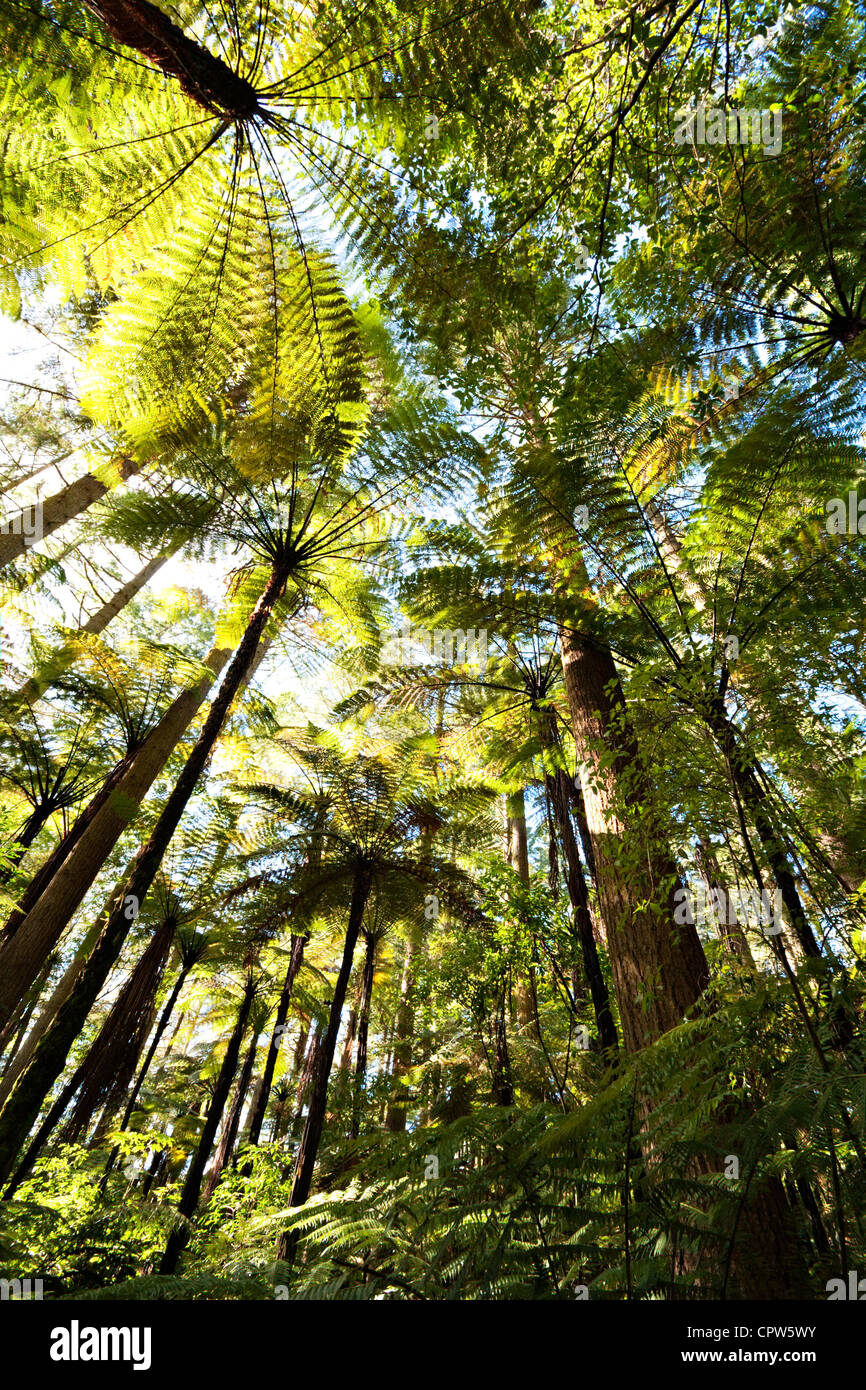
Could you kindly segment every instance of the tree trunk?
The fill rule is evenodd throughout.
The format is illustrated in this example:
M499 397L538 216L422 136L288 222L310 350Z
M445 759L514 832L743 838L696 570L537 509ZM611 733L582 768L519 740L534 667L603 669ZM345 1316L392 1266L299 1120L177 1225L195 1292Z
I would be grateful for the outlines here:
M714 903L714 912L718 934L726 951L740 959L749 966L752 971L756 970L754 959L742 925L738 919L732 923L727 920L731 914L724 911L720 914L716 906L718 900L724 903L730 902L730 895L724 884L721 872L715 854L707 841L701 838L695 852L696 864Z
M109 624L142 589L166 562L172 552L168 551L151 559L101 606L82 627L81 631L90 635L100 635ZM38 700L53 683L76 659L76 651L73 645L63 645L53 656L33 677L9 697L10 702L31 704Z
M355 949L372 883L371 871L365 865L359 865L355 873L347 927L341 964L334 990L327 1027L318 1054L308 1114L297 1156L295 1173L290 1200L292 1206L302 1205L310 1194L312 1178L325 1118L328 1085Z
M249 1086L258 1047L258 1035L254 1034L242 1067L235 1094L204 1189L202 1201L207 1202L213 1193L223 1170L230 1159L236 1140L239 1128L241 1114Z
M203 1130L182 1190L178 1209L185 1222L177 1225L170 1235L159 1269L160 1276L174 1274L180 1256L189 1239L190 1231L188 1223L197 1208L204 1173L237 1068L241 1045L256 991L256 983L251 973L245 987L235 1026L220 1069Z
M726 759L731 781L743 804L749 811L771 868L801 948L807 957L820 957L821 951L805 915L787 855L775 834L766 807L766 796L756 769L742 753L735 731L728 718L722 700L717 700L708 715L706 711L701 712L708 726L717 739ZM680 580L689 599L698 612L705 612L708 605L707 596L700 582L688 569L679 541L651 499L643 504L660 552L669 568Z
M169 1022L186 979L193 965L189 965L181 968L158 1022L156 1029L126 1104L119 1128L120 1131L125 1131L128 1126L140 1093L141 1088L149 1070L158 1047ZM119 1153L119 1146L115 1146L108 1159L105 1171L106 1175L111 1171Z
M292 1127L293 1137L299 1140L303 1129L303 1109L313 1076L316 1070L322 1038L322 1029L317 1019L308 1038L308 1042L301 1069L296 1092L295 1111Z
M420 925L410 920L406 938L400 994L395 1017L392 1039L393 1077L399 1079L411 1065L411 1043L414 1025L413 993L414 989L416 958L420 950ZM406 1126L406 1103L388 1101L385 1118L385 1127L389 1132L396 1133L404 1131Z
M69 998L104 925L104 918L98 918L87 929L77 947L74 955L34 1023L14 1060L9 1066L0 1085L0 1111L15 1083L29 1062L40 1040L47 1031L61 1006Z
M136 857L136 867L69 999L62 1005L51 1028L42 1039L0 1113L0 1178L6 1177L41 1105L62 1070L68 1053L123 946L134 919L144 901L220 733L234 699L251 668L262 634L285 584L293 561L287 556L275 564L207 716L205 723L149 838ZM24 930L23 925L9 946L18 941Z
M259 110L255 89L222 60L188 37L155 6L147 0L84 0L87 7L98 18L115 41L134 50L167 76L176 79L183 91L196 103L208 110L235 119L251 118Z
M203 702L212 682L230 655L224 650L213 650L205 662L210 674L179 695L131 760L130 765L83 830L15 934L0 947L0 1024L4 1023L32 981L46 956L54 949L62 933L83 900L118 840L134 819L143 800Z
M279 1001L271 1039L260 1086L254 1104L251 1118L249 1143L257 1146L269 1098L282 1037L278 1030L285 1025L291 1001L295 981L300 970L307 938L304 934L292 934L291 939L290 959Z
M507 831L507 855L509 864L516 872L522 884L527 885L530 877L524 789L520 788L506 797ZM517 1007L517 1021L522 1029L531 1025L534 1019L534 1002L533 981L518 974L516 991Z
M648 818L630 812L626 821L623 801L636 806L646 801L648 789L633 732L626 716L624 699L610 649L562 626L560 636L564 676L578 756L589 772L581 779L596 867L598 891L627 1051L634 1051L680 1023L699 998L708 981L707 963L693 924L674 924L677 867Z
M498 999L493 1028L494 1060L492 1082L492 1093L495 1104L510 1107L514 1102L513 1084L506 1024L506 987L504 983Z
M361 1104L366 1080L368 1036L377 944L377 937L372 933L365 933L366 946L359 1006L357 1052L355 1067L351 1132L351 1138L356 1139L360 1133Z
M768 807L767 797L756 768L740 746L736 731L722 708L717 706L711 713L708 720L709 726L716 737L726 761L732 783L744 807L748 810L781 895L799 945L807 958L820 958L822 953L805 913L785 849L774 829Z
M615 1053L618 1047L618 1036L612 1013L608 989L602 970L592 925L587 887L570 816L570 802L567 773L560 767L555 774L547 773L546 779L559 835L563 847L569 896L574 913L575 929L580 949L584 973L590 992L600 1044L603 1050Z
M9 882L24 856L55 809L49 802L43 802L34 808L21 831L12 844L8 862L0 867L0 885Z
M103 476L88 473L37 505L41 507L41 534L33 539L26 534L23 523L24 512L0 521L0 571L28 549L28 539L34 544L78 516L119 483L138 473L142 465L124 456L100 471Z
M175 920L169 918L159 925L117 997L101 1029L88 1051L77 1101L63 1136L68 1142L76 1142L91 1123L100 1106L106 1106L97 1134L98 1139L113 1114L122 1102L135 1071L153 1021L157 996L176 930Z

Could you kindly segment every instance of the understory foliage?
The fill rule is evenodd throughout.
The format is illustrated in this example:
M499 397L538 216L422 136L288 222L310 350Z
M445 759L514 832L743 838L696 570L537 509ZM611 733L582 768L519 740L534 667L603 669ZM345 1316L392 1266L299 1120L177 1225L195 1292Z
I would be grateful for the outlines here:
M4 0L0 17L0 295L0 1277L41 1279L49 1299L232 1300L818 1299L866 1262L866 683L866 453L864 447L866 40L862 5L531 0L466 7L448 0L303 3ZM726 138L703 139L715 108Z

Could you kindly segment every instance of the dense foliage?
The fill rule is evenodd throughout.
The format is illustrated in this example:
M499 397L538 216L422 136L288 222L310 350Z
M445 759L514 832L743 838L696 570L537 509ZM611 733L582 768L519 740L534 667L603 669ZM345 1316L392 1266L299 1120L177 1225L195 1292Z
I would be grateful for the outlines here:
M866 13L854 0L777 10L762 0L512 0L507 3L201 0L0 0L0 306L3 322L0 578L0 1268L5 1279L40 1277L52 1299L815 1299L866 1260L866 931L866 457L862 437L866 327Z

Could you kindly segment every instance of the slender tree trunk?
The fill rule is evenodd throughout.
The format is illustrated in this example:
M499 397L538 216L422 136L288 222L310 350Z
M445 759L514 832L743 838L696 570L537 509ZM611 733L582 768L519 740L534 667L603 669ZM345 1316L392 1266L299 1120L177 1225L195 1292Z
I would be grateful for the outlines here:
M702 715L718 741L726 760L731 780L744 806L749 812L768 860L801 949L807 957L818 957L822 954L804 911L785 849L774 832L771 819L767 811L766 795L756 768L743 754L735 730L728 719L722 702L718 700L709 712L702 711ZM708 606L706 594L700 582L691 572L684 558L681 545L652 500L643 504L660 552L669 570L679 578L689 599L698 612L704 613Z
M356 1036L361 992L364 985L360 977L356 983L353 1003L349 1011L346 1031L339 1065L341 1070L351 1071L352 1067Z
M530 877L524 789L520 788L506 797L507 834L507 857L510 865L518 875L522 884L527 885ZM516 991L517 1009L517 1021L521 1028L528 1027L534 1021L533 990L533 981L518 974Z
M500 992L495 1014L493 1030L494 1060L492 1083L492 1091L494 1102L498 1105L509 1107L514 1103L513 1084L506 1021L505 983Z
M31 1059L40 1040L44 1036L63 1003L69 998L90 953L105 923L102 917L91 924L80 941L73 957L35 1021L14 1060L9 1066L0 1085L0 1111L13 1086Z
M35 540L41 540L82 513L119 483L139 472L142 465L128 458L119 458L96 474L88 473L41 503L41 535ZM0 570L25 552L29 541L36 543L25 531L23 523L24 513L6 518L0 524Z
M144 901L220 733L234 699L251 668L261 638L272 611L284 588L293 561L286 557L276 564L253 612L195 744L149 838L136 857L136 867L69 999L62 1005L53 1024L36 1049L28 1067L22 1073L0 1114L0 1180L10 1173L16 1155L47 1094L62 1071L67 1055L123 946L134 919ZM14 945L24 930L23 925L10 945Z
M774 829L766 795L757 770L740 746L736 731L721 708L716 707L708 721L724 755L732 782L756 829L761 845L779 889L797 940L805 956L809 958L819 958L822 953L805 913L785 848Z
M726 951L740 959L754 971L756 967L746 935L739 920L729 922L730 912L719 910L719 903L730 903L730 894L725 885L716 857L707 841L701 838L696 849L695 857L698 868L714 904L714 912L718 934Z
M351 1132L351 1139L359 1137L362 1099L366 1080L368 1037L377 944L377 937L369 931L365 936L365 955L359 1006L357 1052L355 1067Z
M168 551L150 560L103 604L82 627L81 632L98 636L135 596L139 593L166 562L173 551ZM31 704L38 700L53 683L76 659L76 649L71 643L60 647L35 675L9 697L11 702Z
M413 996L416 970L416 958L420 950L420 924L410 920L406 938L399 1000L395 1016L392 1037L392 1075L395 1079L403 1074L411 1064L411 1043L414 1024ZM404 1132L406 1125L406 1104L403 1100L388 1101L385 1118L385 1127L390 1133Z
M307 938L303 933L291 936L290 959L279 1001L272 1035L259 1088L252 1111L249 1141L251 1145L257 1145L268 1103L282 1035L278 1030L285 1026L295 982L301 967Z
M297 1156L295 1173L290 1200L292 1206L302 1205L308 1198L325 1118L328 1085L355 949L372 883L371 872L366 866L359 865L355 874L347 928L341 964L334 990L327 1027L318 1054L308 1114Z
M9 1197L28 1173L77 1092L80 1099L62 1137L69 1142L76 1142L107 1096L106 1109L94 1138L97 1143L112 1112L112 1101L117 1092L125 1089L148 1031L153 1013L155 996L175 930L173 922L165 922L156 932L114 1003L86 1055L53 1103L16 1169L5 1195Z
M169 917L159 925L117 997L101 1029L88 1051L76 1105L64 1132L64 1138L75 1143L89 1126L101 1105L106 1106L96 1136L98 1141L111 1117L122 1102L134 1073L153 1021L157 996L176 930L175 920Z
M185 1222L177 1225L170 1235L159 1269L160 1275L170 1275L175 1272L179 1258L189 1239L190 1232L189 1223L198 1205L204 1173L237 1068L240 1050L256 991L256 982L250 973L243 995L235 1026L223 1059L201 1136L183 1186L178 1209Z
M524 790L520 788L515 792L509 794L507 798L508 838L508 860L518 875L522 883L527 884L530 876Z
M304 1124L303 1109L318 1062L322 1039L322 1030L317 1019L308 1038L308 1043L297 1087L294 1119L292 1129L293 1137L300 1139Z
M203 1203L209 1200L226 1165L229 1161L237 1138L242 1110L249 1087L258 1047L258 1034L253 1035L242 1067L235 1094L205 1186L202 1198Z
M590 991L600 1043L603 1050L613 1052L618 1049L618 1036L613 1017L607 984L604 978L596 944L589 907L588 892L571 821L568 776L560 767L555 773L545 773L555 819L564 854L569 895L574 914L575 929L580 949L584 973Z
M3 1069L4 1076L10 1071L26 1034L40 996L49 975L55 963L55 958L50 956L20 1007L19 1015L10 1021L6 1036L0 1039L0 1046L4 1052L10 1037L13 1037Z

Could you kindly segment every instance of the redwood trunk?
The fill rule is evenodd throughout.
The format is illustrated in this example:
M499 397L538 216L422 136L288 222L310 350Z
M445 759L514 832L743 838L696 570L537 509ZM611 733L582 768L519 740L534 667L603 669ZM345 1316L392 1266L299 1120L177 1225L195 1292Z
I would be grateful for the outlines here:
M644 802L649 789L633 733L625 715L624 699L610 649L562 626L560 636L565 684L579 759L588 767L588 775L581 778L596 868L599 902L604 921L626 1049L633 1052L679 1024L698 1000L709 979L705 957L693 924L674 924L675 899L678 877L675 863L651 824L624 809L624 799L635 805Z

